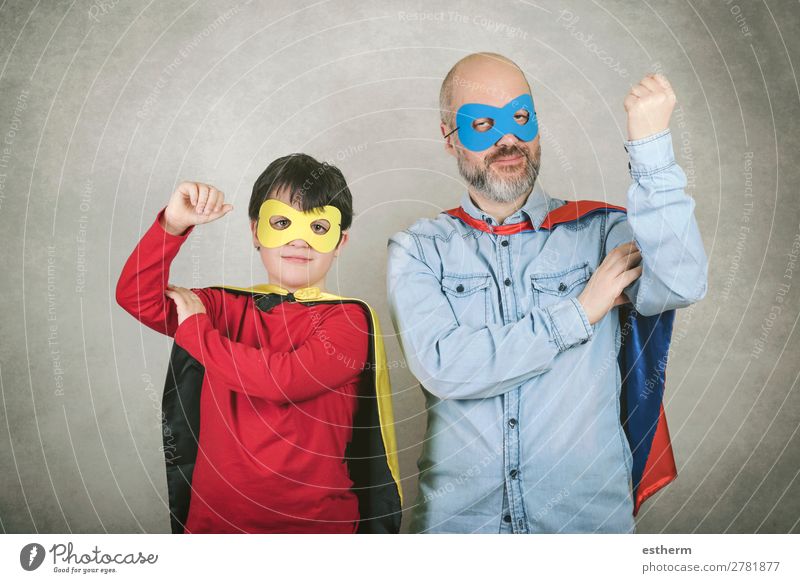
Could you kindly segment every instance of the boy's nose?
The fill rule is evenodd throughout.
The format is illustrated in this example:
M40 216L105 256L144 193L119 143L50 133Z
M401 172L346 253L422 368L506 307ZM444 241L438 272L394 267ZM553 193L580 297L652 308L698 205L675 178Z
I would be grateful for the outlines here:
M288 244L294 247L309 247L308 243L305 240L301 239L296 239L292 241Z

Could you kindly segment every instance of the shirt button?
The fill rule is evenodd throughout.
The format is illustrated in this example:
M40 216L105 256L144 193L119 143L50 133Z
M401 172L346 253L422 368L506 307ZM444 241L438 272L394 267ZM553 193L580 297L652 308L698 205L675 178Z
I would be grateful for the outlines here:
M512 469L509 474L512 479L516 479L518 475L518 470L514 469Z
M463 292L464 290L464 286L461 284L460 284L456 287L456 291L459 292Z
M506 286L510 286L511 284L511 280L510 278L506 278L504 281L504 283Z
M502 246L507 247L509 244L508 240L502 240L501 243Z
M503 521L507 523L511 523L512 519L510 515L506 515L503 517Z
M510 418L508 422L509 427L514 428L517 424L517 420L513 418Z
M580 343L581 344L586 344L588 341L588 337L587 339L583 339Z
M558 290L562 292L566 290L567 288L566 284L564 282L560 282L559 287L558 285Z

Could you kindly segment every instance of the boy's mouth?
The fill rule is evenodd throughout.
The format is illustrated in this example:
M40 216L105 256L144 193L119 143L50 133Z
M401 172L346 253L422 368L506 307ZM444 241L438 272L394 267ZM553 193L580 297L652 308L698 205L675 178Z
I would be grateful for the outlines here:
M307 263L312 260L308 257L296 255L285 255L281 258L290 262L303 264Z

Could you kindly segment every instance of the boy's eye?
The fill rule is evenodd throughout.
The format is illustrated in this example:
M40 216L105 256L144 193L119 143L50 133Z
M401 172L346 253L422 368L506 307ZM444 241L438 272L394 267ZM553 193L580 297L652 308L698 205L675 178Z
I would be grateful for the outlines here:
M324 219L313 222L312 225L312 230L317 234L322 235L328 232L330 228L330 222Z
M524 125L528 122L529 118L529 112L523 109L514 114L514 118L516 122L520 125Z
M494 120L491 118L480 118L473 121L472 126L475 131L480 132L484 132L488 131L492 128L494 124Z
M287 218L282 216L274 216L270 218L270 224L274 229L279 230L283 230L287 228L291 225L291 221Z

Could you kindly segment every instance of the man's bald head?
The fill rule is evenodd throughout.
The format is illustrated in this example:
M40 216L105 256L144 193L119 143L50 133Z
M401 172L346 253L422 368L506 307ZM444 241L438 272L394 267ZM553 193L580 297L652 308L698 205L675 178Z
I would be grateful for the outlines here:
M488 104L503 105L520 94L531 90L523 72L518 65L508 58L500 54L488 52L481 52L468 55L459 60L450 70L444 78L440 91L440 119L448 128L452 128L456 111L461 104L475 101Z

